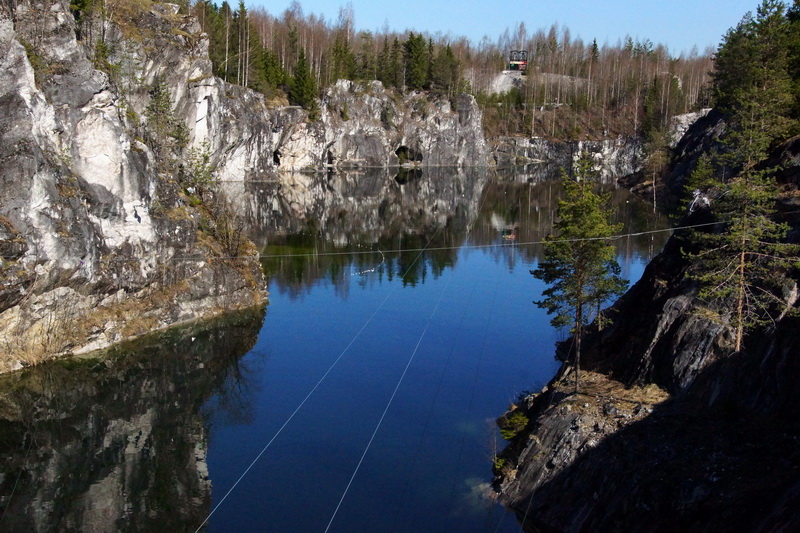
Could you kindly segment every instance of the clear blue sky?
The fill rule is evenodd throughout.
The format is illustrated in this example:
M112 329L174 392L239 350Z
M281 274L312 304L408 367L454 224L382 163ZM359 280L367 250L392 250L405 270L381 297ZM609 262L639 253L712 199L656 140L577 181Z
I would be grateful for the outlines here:
M629 35L635 39L647 39L667 46L671 54L676 56L696 45L701 53L707 45L716 47L727 29L736 25L747 11L755 11L761 0L561 0L513 0L506 2L495 0L397 0L390 2L378 0L299 0L304 15L323 15L329 23L336 23L340 6L352 5L357 30L380 30L386 25L390 30L438 33L454 37L465 36L477 45L485 34L494 43L507 27L512 32L519 22L524 22L529 35L540 29L547 29L554 23L568 27L573 38L580 37L588 43L595 37L600 45L606 42L612 45ZM279 17L291 4L293 0L244 0L248 7L264 7L268 13Z

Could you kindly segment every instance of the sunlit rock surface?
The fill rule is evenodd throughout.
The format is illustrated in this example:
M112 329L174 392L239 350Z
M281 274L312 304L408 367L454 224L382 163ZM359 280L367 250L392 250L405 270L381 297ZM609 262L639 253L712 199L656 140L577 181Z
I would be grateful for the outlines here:
M293 173L298 170L334 173L342 170L397 165L412 167L486 165L487 152L481 129L481 113L471 96L432 101L423 94L398 95L376 83L359 85L343 81L335 84L321 100L318 120L296 107L269 109L262 95L214 78L208 56L208 40L195 19L179 15L173 5L156 3L131 6L125 28L108 19L80 39L67 0L48 3L23 0L0 7L1 85L0 188L0 338L0 372L18 368L58 354L87 352L165 326L263 302L264 286L254 247L245 244L235 249L236 260L230 260L231 250L213 239L207 218L178 185L188 160L168 161L163 149L155 145L147 121L154 85L163 83L172 99L172 114L185 129L188 148L208 152L216 177L231 190L268 183L283 187L285 194L274 202L278 212L298 211L315 202L321 178ZM110 52L108 62L117 69L113 77L91 60L101 34ZM250 208L231 193L231 209L244 214ZM436 211L435 198L420 208ZM340 214L352 211L343 205Z

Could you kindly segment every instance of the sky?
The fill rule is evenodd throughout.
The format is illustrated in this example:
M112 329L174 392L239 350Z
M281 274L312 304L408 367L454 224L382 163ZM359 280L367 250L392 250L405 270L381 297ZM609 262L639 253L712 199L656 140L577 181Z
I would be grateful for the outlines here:
M299 0L304 15L323 15L330 24L337 21L340 7L350 4L354 10L356 30L380 31L385 28L399 32L414 31L453 37L468 37L476 46L486 35L493 44L507 28L512 34L519 23L523 21L529 35L540 29L548 30L552 24L567 27L573 39L580 37L587 43L596 38L599 45L606 43L614 45L629 35L635 40L649 39L655 44L665 44L673 57L689 51L696 45L701 54L707 46L716 48L725 32L739 22L746 12L755 11L761 0L517 0L505 2L496 0L398 0L391 2L376 0ZM292 0L244 0L248 8L263 7L271 15L279 17L292 4Z

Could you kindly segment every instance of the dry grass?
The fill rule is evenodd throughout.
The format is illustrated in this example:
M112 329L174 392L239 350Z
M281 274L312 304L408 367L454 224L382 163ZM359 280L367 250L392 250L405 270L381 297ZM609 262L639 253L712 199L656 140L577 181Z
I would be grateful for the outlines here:
M153 31L142 27L139 23L142 14L149 11L152 7L154 2L151 0L106 0L106 8L112 19L120 28L125 38L140 42L153 35Z
M653 384L642 387L627 387L623 384L610 378L606 375L583 370L581 371L580 390L579 394L574 394L574 374L570 373L563 379L554 385L556 389L569 397L568 401L579 408L595 410L603 408L609 404L615 407L622 416L630 414L634 411L641 411L642 407L650 408L667 400L670 396L668 392Z

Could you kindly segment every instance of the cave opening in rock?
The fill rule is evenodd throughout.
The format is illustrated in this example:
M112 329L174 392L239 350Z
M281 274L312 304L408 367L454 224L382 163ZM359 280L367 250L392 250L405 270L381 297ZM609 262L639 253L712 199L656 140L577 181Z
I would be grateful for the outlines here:
M421 162L423 158L421 154L409 147L405 146L400 146L395 152L399 159L400 164Z

